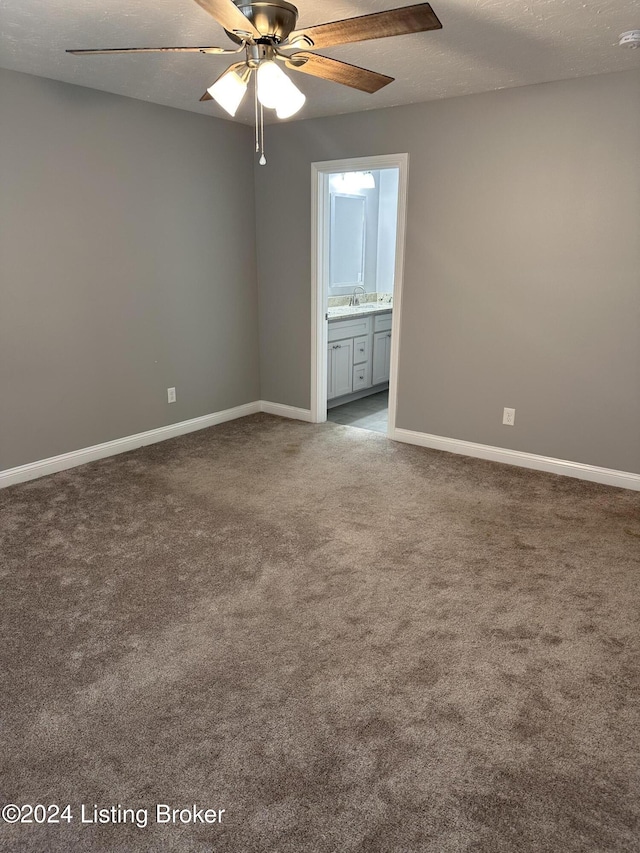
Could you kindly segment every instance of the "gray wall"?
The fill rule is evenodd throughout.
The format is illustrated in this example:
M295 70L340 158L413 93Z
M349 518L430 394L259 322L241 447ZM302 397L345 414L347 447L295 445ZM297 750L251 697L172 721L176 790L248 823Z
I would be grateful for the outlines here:
M6 468L262 398L305 408L310 404L310 164L314 161L407 151L410 155L408 225L400 361L398 426L640 473L640 73L626 72L405 107L268 127L269 164L254 171L260 295L256 291L252 133L239 125L12 72L0 71L0 468ZM503 405L517 407L515 429L500 425ZM177 386L178 404L166 404L166 387ZM260 362L257 347L258 303L260 307Z
M259 399L257 306L251 129L236 124L31 76L0 70L1 137L0 148L0 470ZM168 406L166 388L176 386L178 402Z
M305 408L310 406L310 163L317 161L401 152L410 154L408 213L399 374L398 427L640 473L640 72L634 71L507 90L475 96L268 127L269 165L256 168L262 398ZM516 427L501 426L503 406L516 407Z

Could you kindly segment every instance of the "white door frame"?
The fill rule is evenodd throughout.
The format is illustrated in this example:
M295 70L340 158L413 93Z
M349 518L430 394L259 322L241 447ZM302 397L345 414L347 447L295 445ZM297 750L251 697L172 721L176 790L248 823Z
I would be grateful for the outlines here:
M311 163L311 289L311 422L320 423L327 421L327 322L325 317L327 301L325 268L328 261L326 251L329 229L329 207L326 203L329 177L330 173L399 168L397 221L389 389L389 401L388 436L393 437L395 429L397 398L398 361L401 321L401 305L404 263L409 154L403 153Z

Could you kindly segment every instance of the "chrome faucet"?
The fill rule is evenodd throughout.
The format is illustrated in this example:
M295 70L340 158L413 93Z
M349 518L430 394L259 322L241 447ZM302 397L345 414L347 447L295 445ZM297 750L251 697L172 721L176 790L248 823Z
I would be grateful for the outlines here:
M358 285L354 287L352 295L351 294L349 305L352 306L356 306L360 305L360 299L357 293L358 289L362 290L362 296L366 296L366 288L362 285Z

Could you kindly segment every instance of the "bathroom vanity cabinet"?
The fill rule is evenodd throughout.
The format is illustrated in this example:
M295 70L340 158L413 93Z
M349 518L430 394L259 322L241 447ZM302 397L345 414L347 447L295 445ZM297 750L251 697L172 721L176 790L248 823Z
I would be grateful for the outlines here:
M328 327L327 374L327 400L333 400L371 388L373 394L380 390L379 386L389 382L392 311L378 312L365 316L353 316L337 319L329 319Z

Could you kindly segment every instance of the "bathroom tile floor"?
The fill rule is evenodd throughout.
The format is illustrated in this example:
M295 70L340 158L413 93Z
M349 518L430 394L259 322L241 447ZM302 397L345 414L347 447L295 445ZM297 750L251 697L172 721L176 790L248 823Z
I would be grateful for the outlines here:
M388 390L368 396L328 409L327 416L328 421L335 423L357 427L386 434L388 423Z

